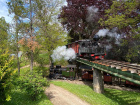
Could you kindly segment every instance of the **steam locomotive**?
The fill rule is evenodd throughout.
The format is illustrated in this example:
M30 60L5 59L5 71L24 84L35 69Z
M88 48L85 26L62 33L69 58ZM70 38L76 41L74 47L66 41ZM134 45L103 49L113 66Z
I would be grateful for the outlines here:
M105 53L105 49L101 44L100 42L99 44L99 39L100 39L98 35L96 35L92 38L94 39L91 39L80 40L73 42L67 45L67 48L71 48L74 49L75 53L76 52L77 57L87 58L87 59L91 60L95 60L104 59L105 55L106 55Z
M65 67L61 67L61 65L56 65L56 67L53 66L53 62L50 67L50 71L49 78L52 79L65 79L70 78L68 79L74 80L76 75L76 65L68 65Z

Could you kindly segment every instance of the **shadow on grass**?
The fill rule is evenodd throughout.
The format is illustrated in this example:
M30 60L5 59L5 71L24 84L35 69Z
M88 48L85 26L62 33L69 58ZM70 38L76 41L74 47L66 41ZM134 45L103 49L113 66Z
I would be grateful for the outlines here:
M47 95L43 94L42 98L38 100L34 101L32 101L28 95L27 95L25 91L22 91L19 89L15 90L13 90L12 93L11 97L12 97L11 101L6 102L2 105L41 105L44 104L43 105L45 104L41 103L43 104L40 103L43 102L44 101L44 99L46 103L48 99L49 102L49 99L45 96Z
M116 102L120 105L140 105L140 100L139 102L135 96L137 96L136 93L133 92L123 91L118 90L114 89L105 89L105 91L104 96L105 96L110 99Z

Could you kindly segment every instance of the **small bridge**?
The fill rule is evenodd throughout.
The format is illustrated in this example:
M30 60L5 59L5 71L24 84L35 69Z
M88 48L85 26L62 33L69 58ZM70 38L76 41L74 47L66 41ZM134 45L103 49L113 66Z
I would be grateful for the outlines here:
M126 62L122 62L110 60L103 60L93 61L89 61L85 59L79 58L77 58L76 61L83 64L90 66L94 68L93 73L93 80L94 86L93 84L94 90L94 91L98 93L102 93L105 91L103 91L104 89L103 84L102 75L101 71L103 71L110 74L123 79L126 80L127 80L133 83L140 85L140 66L138 65L133 65Z

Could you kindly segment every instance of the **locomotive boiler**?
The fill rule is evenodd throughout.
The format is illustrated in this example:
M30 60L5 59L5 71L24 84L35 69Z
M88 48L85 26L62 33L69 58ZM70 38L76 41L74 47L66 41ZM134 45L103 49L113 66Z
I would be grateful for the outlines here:
M104 46L101 45L101 43L99 43L99 39L100 39L98 35L96 35L92 38L94 39L89 39L79 40L68 44L67 47L67 48L71 48L74 49L75 53L76 52L77 57L88 58L86 59L93 60L104 59L104 58L106 54L105 55L105 50Z

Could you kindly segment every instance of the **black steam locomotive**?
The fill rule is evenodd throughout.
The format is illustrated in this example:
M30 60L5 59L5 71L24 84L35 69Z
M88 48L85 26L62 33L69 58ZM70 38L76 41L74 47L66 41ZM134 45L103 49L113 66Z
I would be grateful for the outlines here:
M53 66L53 63L50 67L50 73L49 78L52 79L68 79L68 78L72 80L74 80L76 75L76 65L68 65L65 67L61 67L61 65L56 65L56 67Z
M99 39L100 39L98 35L95 35L91 41L91 39L79 40L74 42L67 45L67 48L71 48L74 49L75 53L76 51L77 57L79 57L86 58L92 60L104 59L104 58L106 54L105 53L105 49L101 44L100 42L99 44Z

